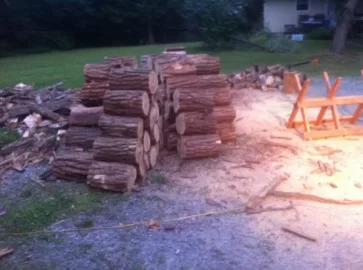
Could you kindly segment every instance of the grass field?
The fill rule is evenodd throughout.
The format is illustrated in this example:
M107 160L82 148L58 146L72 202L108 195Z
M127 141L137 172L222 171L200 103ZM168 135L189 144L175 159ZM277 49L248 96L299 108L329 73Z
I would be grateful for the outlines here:
M81 87L83 82L83 66L87 63L101 63L104 56L118 55L133 56L140 56L144 54L155 53L161 52L167 45L127 47L98 48L46 53L4 58L0 58L0 88L13 85L19 82L28 83L34 83L37 88L44 86L49 85L61 80L65 81L67 87ZM263 52L255 50L248 50L244 49L227 51L209 51L203 50L200 43L187 43L182 45L186 47L188 53L207 53L221 57L223 73L228 73L240 71L248 66L256 64L288 64L307 60L319 56L320 60L319 64L305 66L298 69L312 76L318 76L325 70L329 71L331 75L359 75L359 71L363 66L363 55L355 49L347 55L343 56L339 56L331 55L328 49L331 42L321 41L305 41L302 44L302 49L299 53L289 54ZM181 44L169 45L176 46Z

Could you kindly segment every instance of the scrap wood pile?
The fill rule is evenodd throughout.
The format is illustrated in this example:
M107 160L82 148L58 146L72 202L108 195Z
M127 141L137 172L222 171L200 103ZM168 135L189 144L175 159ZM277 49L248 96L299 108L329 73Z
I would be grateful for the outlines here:
M288 67L285 67L279 64L275 65L262 67L257 65L248 68L243 71L238 73L234 73L228 76L228 81L231 87L258 89L263 91L267 91L284 90L284 77L286 73L298 73L300 80L302 86L307 79L307 77L305 74L299 73L295 71Z
M20 138L14 142L3 147L0 151L0 170L3 174L8 169L12 168L21 172L27 165L39 162L47 158L51 161L53 157L53 153L59 145L60 139L65 133L67 127L70 110L70 106L76 101L76 96L73 90L59 88L64 83L60 82L50 86L39 90L35 92L32 85L27 85L20 83L11 88L0 89L0 109L1 113L0 126L6 130L14 130Z
M203 54L197 55L189 55L171 52L158 55L151 55L148 59L148 68L153 70L158 74L159 82L158 90L156 96L161 112L162 131L161 135L164 147L170 150L176 150L181 158L185 159L202 158L206 157L217 156L222 149L220 146L221 142L233 142L236 138L236 131L233 123L237 113L231 103L231 97L227 80L227 76L220 74L220 58L214 57Z

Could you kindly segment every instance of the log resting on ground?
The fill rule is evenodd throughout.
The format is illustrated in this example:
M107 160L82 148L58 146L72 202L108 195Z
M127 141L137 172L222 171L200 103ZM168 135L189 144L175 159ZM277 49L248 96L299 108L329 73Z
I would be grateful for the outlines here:
M184 112L179 114L176 118L176 129L179 135L189 135L208 134L212 134L216 132L216 126L217 122L211 113L197 112Z
M229 105L225 106L215 106L213 109L213 114L215 118L218 123L223 122L232 122L235 120L236 116L236 111L234 107L235 106Z
M178 89L174 92L173 99L174 111L176 113L188 111L195 111L210 112L213 110L214 102L214 93L211 91L202 89L198 90L192 89Z
M198 158L215 157L219 155L220 151L220 139L218 135L214 134L210 134L208 135L202 135L180 136L178 137L177 148L179 156L183 159L193 159Z
M230 142L234 142L236 139L236 128L233 122L221 122L217 124L217 133L223 143Z

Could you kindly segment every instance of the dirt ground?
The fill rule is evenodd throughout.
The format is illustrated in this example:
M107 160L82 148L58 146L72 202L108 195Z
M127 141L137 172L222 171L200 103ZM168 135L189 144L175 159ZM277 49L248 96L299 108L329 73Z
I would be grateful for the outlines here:
M143 225L122 229L86 231L55 235L53 239L47 241L37 238L24 239L14 238L15 253L0 261L0 269L302 269L363 269L363 260L361 253L363 246L363 219L362 138L354 137L314 141L303 141L298 131L286 129L284 125L292 109L292 103L297 96L273 92L265 93L253 90L234 90L233 95L237 113L236 123L238 138L235 150L226 151L217 158L192 161L180 161L176 155L165 154L160 158L156 171L164 176L166 181L153 181L123 201L104 200L100 210L91 214L80 214L69 217L49 227L50 230L62 230L75 229L75 223L86 217L93 220L94 228L154 220L173 220L161 224L161 230L152 230ZM276 179L284 179L283 183L277 187L275 196L269 196L264 203L264 207L290 207L286 210L274 211L248 215L242 210L251 197L257 194ZM283 226L315 239L315 243L284 231ZM317 111L312 109L310 117L316 117ZM281 194L296 196L282 199ZM341 205L348 202L356 205Z

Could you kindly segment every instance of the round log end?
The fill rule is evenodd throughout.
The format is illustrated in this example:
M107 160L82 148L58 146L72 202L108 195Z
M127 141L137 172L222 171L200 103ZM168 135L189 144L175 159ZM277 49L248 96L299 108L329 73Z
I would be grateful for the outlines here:
M140 118L139 121L137 129L138 139L140 139L141 140L143 136L144 126L144 122L142 118Z
M178 154L182 159L186 158L186 153L184 144L183 137L179 136L177 139L177 150Z
M149 89L151 94L155 94L157 90L158 86L158 75L155 71L151 71L149 75Z
M152 146L150 150L149 155L150 164L151 168L154 168L156 165L159 152L157 146L153 145L155 146Z
M140 161L141 163L143 157L144 149L143 145L140 143L142 142L138 143L136 148L135 155L135 159L138 164L140 164Z
M144 151L147 152L149 151L151 146L151 142L150 135L148 131L144 131L143 142Z
M151 168L150 163L149 157L148 153L144 153L143 158L144 163L146 171L147 170L149 170Z
M178 112L180 107L179 104L179 99L180 93L179 95L179 90L175 90L173 95L173 99L174 111L176 113Z
M159 126L156 124L155 124L152 131L152 135L153 141L154 143L158 143L160 140L160 133Z
M176 128L177 132L179 135L183 135L185 132L186 127L185 124L185 117L184 113L180 113L176 118Z

